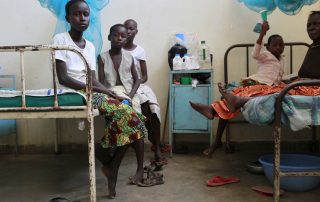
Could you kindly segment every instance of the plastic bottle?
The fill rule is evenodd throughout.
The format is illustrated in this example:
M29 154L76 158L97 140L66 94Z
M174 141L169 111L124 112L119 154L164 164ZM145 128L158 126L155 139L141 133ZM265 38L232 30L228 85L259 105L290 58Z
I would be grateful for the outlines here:
M191 62L190 54L184 54L183 61L183 69L192 69Z
M182 67L183 63L183 61L181 57L180 58L180 54L176 54L174 58L173 59L173 70L180 70L184 67Z
M123 102L121 103L131 106L129 100L126 99L121 101Z
M205 42L206 41L201 41L201 43L199 51L199 60L200 68L205 68L203 69L210 68L211 66L210 55L210 51L208 47Z

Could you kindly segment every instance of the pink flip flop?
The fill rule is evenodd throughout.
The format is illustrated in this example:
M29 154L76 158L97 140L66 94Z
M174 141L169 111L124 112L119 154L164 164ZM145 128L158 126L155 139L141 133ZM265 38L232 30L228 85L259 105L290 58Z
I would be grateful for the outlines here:
M273 187L269 186L255 186L251 188L253 190L259 193L270 196L273 196L274 192L273 194ZM281 188L280 190L280 195L281 197L284 193L284 192Z
M220 176L215 176L213 177L207 181L207 185L210 186L219 186L232 183L239 182L240 180L239 178L235 177L229 177L225 178Z

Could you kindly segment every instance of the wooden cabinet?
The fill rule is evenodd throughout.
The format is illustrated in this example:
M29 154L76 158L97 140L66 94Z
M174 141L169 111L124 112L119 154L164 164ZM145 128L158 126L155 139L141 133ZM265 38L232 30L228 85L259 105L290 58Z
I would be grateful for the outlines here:
M210 69L206 69L204 70L191 70L169 71L169 76L169 142L172 146L173 150L175 145L175 134L181 133L182 134L190 133L199 134L208 134L209 136L210 146L212 142L212 134L211 130L212 122L191 108L189 101L205 104L212 104L212 85L213 71ZM191 80L197 79L199 83L195 86L191 85ZM170 153L172 156L172 149Z

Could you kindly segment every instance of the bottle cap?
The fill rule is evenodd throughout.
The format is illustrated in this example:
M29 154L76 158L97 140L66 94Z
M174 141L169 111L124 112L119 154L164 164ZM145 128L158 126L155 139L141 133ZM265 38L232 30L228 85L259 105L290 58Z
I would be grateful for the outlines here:
M179 56L180 58L180 54L176 53L175 56Z
M190 54L184 54L184 56L190 56Z
M201 44L205 44L205 41L201 41Z

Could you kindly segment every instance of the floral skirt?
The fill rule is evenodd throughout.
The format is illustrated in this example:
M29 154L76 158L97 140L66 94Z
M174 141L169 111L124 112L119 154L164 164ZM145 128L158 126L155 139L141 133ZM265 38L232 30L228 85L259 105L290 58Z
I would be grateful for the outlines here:
M133 108L128 105L124 104L117 100L111 98L104 94L100 93L93 93L93 103L94 107L98 109L100 113L105 115L106 124L104 131L104 136L101 142L103 148L121 146L129 144L141 138L144 138L147 134L147 130L143 122L145 118L142 114L136 113Z

